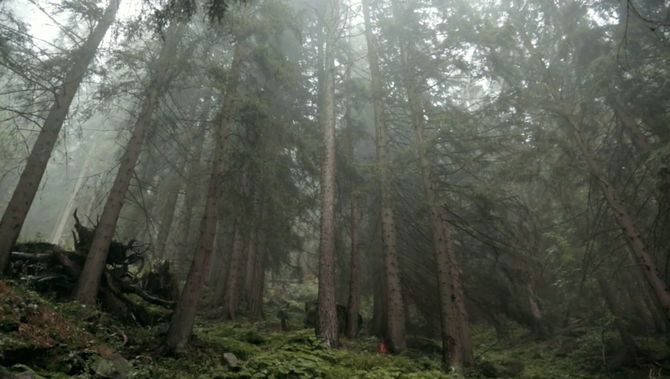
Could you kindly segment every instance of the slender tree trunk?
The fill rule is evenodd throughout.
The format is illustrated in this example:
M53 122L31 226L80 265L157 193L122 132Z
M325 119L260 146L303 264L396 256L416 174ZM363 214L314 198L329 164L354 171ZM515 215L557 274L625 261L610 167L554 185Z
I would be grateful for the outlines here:
M613 107L616 115L619 119L624 128L624 129L631 139L631 140L640 153L647 154L651 149L651 145L638 126L636 121L625 111L625 106L623 101L619 95L616 95L614 101Z
M185 189L184 200L179 225L177 229L179 232L170 255L170 259L175 267L175 274L178 281L184 280L187 274L188 262L190 262L192 253L191 249L196 243L195 239L191 232L194 214L194 210L197 206L201 197L202 186L199 179L202 166L201 161L205 137L205 130L200 128L198 133L195 134L193 145L189 161L188 176L185 185Z
M246 262L243 262L245 275L244 274L243 294L247 310L249 309L249 300L251 296L250 294L252 290L254 277L255 267L257 263L257 250L258 244L256 240L257 236L257 228L254 226L251 231L248 240L247 238L246 255Z
M228 279L230 262L235 246L238 226L235 221L224 226L223 223L219 223L215 243L214 255L208 279L209 287L212 288L213 295L212 300L213 305L218 306L223 308L225 304L226 286ZM229 211L225 206L224 201L220 201L218 215L218 219L224 219L228 217Z
M138 119L135 124L130 139L126 145L126 149L121 159L120 167L103 210L100 221L96 228L91 246L83 269L75 289L74 296L76 300L86 304L94 304L96 299L109 248L118 220L135 166L143 147L146 135L151 124L152 112L175 71L169 66L176 55L177 48L185 29L184 24L178 23L171 26L168 30L158 59L150 74L152 77L144 97Z
M326 41L325 50L322 92L322 101L320 108L325 154L322 170L321 191L321 230L319 264L318 301L319 301L318 333L328 347L337 347L339 342L335 291L335 186L336 160L335 136L336 120L334 90L334 79L335 71L334 60L339 19L339 0L329 0L327 4L325 18Z
M655 199L657 204L657 215L651 230L650 243L656 252L665 256L665 269L661 274L666 283L670 284L670 279L667 272L670 265L670 242L667 236L667 231L670 226L670 166L667 164L657 172L657 186L653 193ZM644 156L648 156L652 150L652 145L649 140L642 132L638 124L630 115L626 110L623 99L618 94L614 96L613 105L615 113L638 151ZM670 153L665 155L670 157Z
M404 309L399 271L397 247L397 237L391 193L392 188L388 155L389 147L388 131L383 109L383 91L376 47L376 41L372 33L370 15L369 0L363 0L363 6L366 29L367 52L371 75L371 89L373 100L373 107L376 136L376 146L377 164L379 172L379 191L381 195L381 221L383 253L384 261L387 316L385 338L392 352L398 353L406 350L406 338Z
M235 320L236 314L239 302L240 284L241 276L243 268L245 248L245 239L246 230L241 220L243 217L239 215L237 225L235 232L233 247L230 262L228 269L227 279L225 283L224 308L224 317L229 320Z
M617 306L609 286L604 278L599 273L596 278L602 295L605 301L607 308L614 317L614 324L627 351L634 358L639 350L634 340L626 328L620 316L620 313Z
M355 337L359 332L358 316L360 312L360 294L361 290L360 269L360 226L361 214L359 201L355 193L351 195L351 237L350 235L351 253L349 290L348 305L347 326L346 335L350 338Z
M166 199L161 213L159 229L157 236L155 253L159 258L167 258L166 249L167 242L173 222L179 193L181 188L181 176L177 174L170 178L168 184L164 190L167 191ZM182 160L178 169L179 173L183 172L186 164L184 160Z
M383 257L380 256L379 266L381 270L372 274L373 306L373 313L371 322L370 333L375 336L385 339L388 339L387 326L388 317L387 294L386 288L385 273L383 269Z
M469 324L462 285L461 270L454 248L451 226L448 220L448 216L438 196L438 186L433 174L431 165L427 156L423 109L419 99L419 94L409 60L410 44L404 38L400 37L401 60L403 68L404 83L407 94L418 157L427 203L430 210L434 253L436 259L443 351L443 361L448 364L464 367L468 367L474 364ZM400 8L397 0L392 3L395 18L400 18Z
M645 314L649 324L657 333L663 334L667 333L669 325L661 311L653 294L650 287L646 283L646 281L640 271L633 272L629 272L631 283L627 288L628 294L631 301L635 301L633 306L634 308L638 307Z
M670 322L670 295L664 282L659 276L652 258L647 250L640 231L636 225L633 217L625 206L616 190L608 180L606 174L597 162L583 136L581 125L574 115L563 113L571 129L573 138L577 144L586 162L590 172L597 180L599 186L624 235L634 262L638 265L647 283L651 287L666 320Z
M91 146L86 154L84 161L80 170L72 192L60 217L52 234L51 239L51 244L59 244L66 225L72 216L76 197L77 197L82 186L86 180L85 174L88 170L91 157L93 156L94 146Z
M247 310L252 317L260 317L258 303L258 299L254 298L258 292L256 286L258 265L260 265L261 255L260 250L262 247L258 240L264 217L265 208L262 190L257 190L253 208L254 209L253 220L253 224L250 236L247 243L246 272L244 284L244 292L247 306Z
M266 246L263 244L259 244L257 248L259 250L256 255L257 257L254 265L252 286L250 288L248 293L249 309L248 309L250 317L257 319L261 318L263 314L263 300L265 276Z
M355 166L356 161L355 154L355 133L356 127L352 121L351 113L352 107L352 100L349 96L346 101L346 107L344 119L346 127L346 151L347 155L346 159L352 173L349 178L350 224L350 251L349 288L347 312L346 329L345 334L350 338L357 336L360 326L358 320L360 305L361 280L360 275L360 223L361 217L359 188L359 181ZM352 65L349 65L346 70L345 81L350 81L351 77Z
M263 225L266 219L266 206L264 201L262 201L257 221L256 234L258 241L249 241L254 244L253 257L250 251L247 269L247 278L245 286L246 290L249 316L253 318L260 318L262 314L264 283L265 265L267 234Z
M242 43L238 41L235 48L228 87L221 113L221 122L216 131L214 156L208 188L205 212L202 219L198 247L194 255L192 264L185 284L173 315L166 338L167 349L176 352L182 352L185 348L191 335L199 300L211 259L217 224L218 200L221 194L220 183L225 173L226 167L224 157L226 146L226 140L231 131L242 61Z
M360 325L359 326L358 317L360 309L360 294L361 290L360 267L360 223L361 217L359 187L359 181L355 166L356 161L355 154L355 134L356 127L352 121L351 113L352 107L352 101L349 96L346 100L344 120L345 124L346 144L346 158L349 168L352 173L348 178L349 186L350 215L349 219L350 223L350 253L349 286L346 327L345 334L350 338L354 338L358 333ZM348 65L345 76L345 81L350 81L351 77L352 65Z
M93 59L102 40L108 29L113 22L121 0L111 0L102 17L83 45L74 52L70 67L61 85L56 92L54 102L51 108L27 159L25 167L0 222L0 278L7 264L10 250L16 242L38 189L45 170L70 106L90 63Z

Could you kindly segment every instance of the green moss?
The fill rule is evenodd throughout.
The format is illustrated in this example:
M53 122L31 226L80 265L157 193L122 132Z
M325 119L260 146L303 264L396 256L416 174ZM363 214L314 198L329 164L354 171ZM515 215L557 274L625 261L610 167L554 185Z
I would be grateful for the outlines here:
M52 378L89 377L102 367L100 363L112 361L120 355L128 361L129 378L169 377L174 378L469 378L494 377L535 378L592 378L610 375L617 377L639 377L640 373L616 356L625 350L611 329L595 329L579 337L562 336L558 334L549 340L537 341L531 338L527 330L512 324L506 326L509 334L500 342L492 328L477 326L472 327L477 367L460 372L444 367L440 360L440 354L433 351L437 341L421 339L432 346L430 352L416 344L401 356L377 353L377 338L364 336L354 339L342 338L340 349L328 349L315 334L313 329L300 329L284 332L278 330L278 322L271 320L263 322L217 322L198 320L191 343L186 353L178 357L168 357L154 354L165 335L167 322L148 328L123 324L96 307L84 306L75 302L53 303L19 284L0 281L0 358L8 367L17 364L28 367L39 375ZM645 338L637 341L645 356L657 362L667 362L670 350L660 338ZM239 360L239 367L228 368L223 353L233 353ZM16 356L40 357L29 361L15 361ZM24 334L29 330L32 334L18 335L19 328ZM294 318L300 317L296 308ZM603 352L607 363L604 368Z

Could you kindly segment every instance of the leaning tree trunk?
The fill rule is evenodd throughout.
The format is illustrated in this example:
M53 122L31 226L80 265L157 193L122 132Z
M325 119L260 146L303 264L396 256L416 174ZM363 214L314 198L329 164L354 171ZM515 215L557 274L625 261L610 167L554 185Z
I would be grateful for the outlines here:
M636 357L636 355L639 350L636 343L627 329L622 319L614 297L606 280L600 273L596 273L596 280L602 295L605 301L605 305L614 317L614 325L618 332L626 350L632 357Z
M371 27L369 1L363 0L363 6L365 23L368 61L370 66L374 119L376 135L376 147L377 163L379 174L379 191L381 195L381 223L385 278L386 308L387 313L385 338L392 352L402 352L406 350L406 338L404 308L400 280L397 247L397 235L392 205L390 169L388 154L389 144L388 129L384 115L383 92L376 45L376 40L373 35Z
M175 70L171 69L178 45L185 31L185 25L181 23L170 25L158 59L151 71L151 80L145 93L138 119L135 124L120 163L119 169L104 207L99 223L96 228L83 270L75 289L74 298L82 303L94 304L96 299L109 248L130 182L135 167L143 146L147 132L150 126L153 111L160 97L175 74Z
M235 48L234 55L229 77L228 88L221 111L221 121L215 133L215 148L207 194L205 212L202 218L197 250L194 255L191 267L170 324L166 339L166 348L174 352L182 352L185 348L191 335L199 300L211 259L216 231L218 206L218 200L221 195L221 182L226 170L225 159L226 141L231 130L235 108L235 100L237 96L237 88L241 71L243 47L239 40Z
M648 154L651 150L651 145L646 136L642 132L634 119L625 110L624 100L617 94L614 98L612 106L617 117L621 122L624 129L639 152L643 154Z
M462 286L461 269L454 250L454 243L448 216L438 196L438 186L433 174L431 165L426 152L426 139L424 133L424 115L419 98L419 94L409 60L410 44L401 35L400 40L401 63L403 68L404 85L406 89L418 158L427 204L430 210L434 253L437 266L437 275L441 321L441 331L443 350L443 362L462 367L468 367L474 364L469 322L465 305L465 298ZM397 1L393 1L394 14L399 18L399 6Z
M322 168L321 189L321 224L319 266L318 297L318 333L328 347L337 347L339 342L335 292L335 185L336 162L335 133L336 120L335 115L334 82L335 68L334 64L335 48L339 18L339 0L329 0L326 8L325 23L326 41L324 57L325 64L322 78L323 82L320 109L323 132L323 143L325 150L324 163Z
M93 59L104 36L114 20L121 0L111 0L101 19L85 42L73 55L70 67L60 87L56 92L54 102L51 108L27 159L26 165L0 222L0 278L7 264L10 250L16 242L38 189L46 167L71 104L90 63Z
M625 237L632 260L638 265L647 283L651 288L667 322L670 321L670 295L664 282L659 276L652 258L647 249L634 219L620 198L619 194L609 181L604 171L597 162L594 155L585 141L580 123L574 115L567 112L561 112L571 129L571 134L578 146L586 162L590 172L595 178L617 222Z
M661 276L665 278L666 283L670 283L668 275L668 268L670 265L670 242L667 236L667 231L670 226L670 165L668 165L666 160L666 164L661 167L657 174L656 181L658 184L653 193L657 206L657 213L653 228L651 229L650 242L657 253L664 254L665 258L665 269ZM644 157L648 157L652 151L652 145L648 138L643 134L639 126L632 116L626 112L623 99L618 94L614 96L613 105L614 110L624 129L637 149ZM663 143L662 136L658 136Z

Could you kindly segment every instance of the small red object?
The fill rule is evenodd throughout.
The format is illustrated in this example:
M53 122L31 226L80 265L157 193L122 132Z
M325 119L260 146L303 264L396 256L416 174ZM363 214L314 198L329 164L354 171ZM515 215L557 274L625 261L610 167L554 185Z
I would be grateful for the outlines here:
M378 349L379 353L386 354L387 352L387 348L384 342L380 342L378 346Z

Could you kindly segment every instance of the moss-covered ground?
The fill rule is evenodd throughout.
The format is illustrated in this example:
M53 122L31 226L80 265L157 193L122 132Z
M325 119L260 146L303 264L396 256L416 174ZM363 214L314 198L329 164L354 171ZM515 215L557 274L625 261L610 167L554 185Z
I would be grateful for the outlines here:
M624 350L611 330L593 330L574 337L556 337L537 342L525 336L525 330L512 328L506 342L499 342L490 328L476 326L473 332L478 367L457 373L441 364L436 342L416 338L407 353L399 356L378 353L376 338L363 336L353 340L344 339L340 349L326 349L309 329L302 329L301 309L298 302L269 303L266 308L266 320L262 322L241 321L225 322L209 319L199 319L189 351L180 356L172 357L156 354L166 329L166 322L160 322L154 327L123 324L104 312L73 302L53 302L15 282L0 282L0 378L83 378L96 377L119 378L465 378L494 377L537 378L588 378L611 377L619 378L664 377L664 364L668 364L669 349L652 338L638 341L646 350L645 356L634 365L617 353ZM281 331L276 314L279 307L289 315L288 331ZM157 320L167 320L166 312L154 308Z

